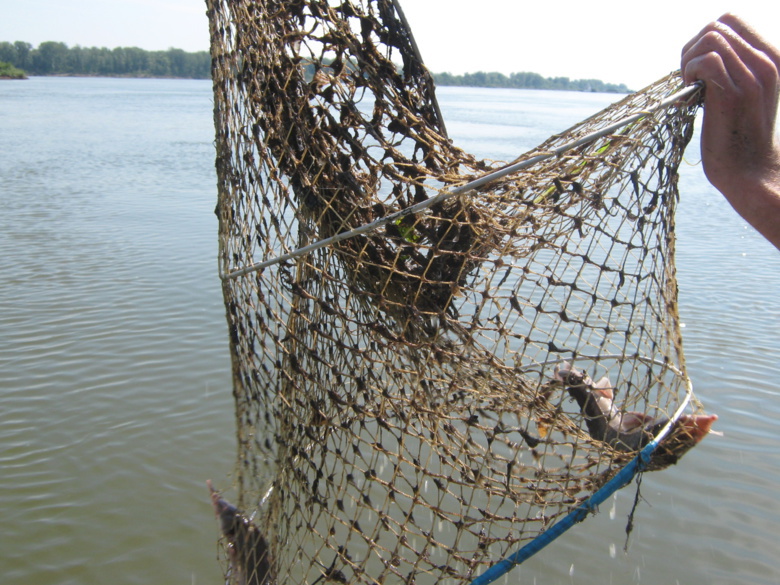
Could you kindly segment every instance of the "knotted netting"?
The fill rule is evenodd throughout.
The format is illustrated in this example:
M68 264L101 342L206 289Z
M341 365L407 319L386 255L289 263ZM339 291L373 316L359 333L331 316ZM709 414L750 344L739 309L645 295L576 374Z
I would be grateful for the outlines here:
M262 570L246 559L246 537L231 554L234 574L254 583L464 583L542 532L600 488L647 440L632 444L610 441L592 430L593 417L566 385L578 383L588 395L606 386L591 381L605 375L615 397L604 408L604 423L624 412L645 423L670 417L689 390L680 337L674 259L677 168L691 134L696 105L679 100L657 108L682 85L676 74L634 94L523 155L517 170L470 189L463 186L505 165L476 159L449 141L432 83L398 4L392 0L207 0L213 62L218 185L219 262L229 325L239 449L236 479L240 511L262 541ZM675 461L679 453L671 446L660 466ZM330 237L329 245L296 251ZM570 365L575 379L559 374ZM637 111L629 124L614 124Z

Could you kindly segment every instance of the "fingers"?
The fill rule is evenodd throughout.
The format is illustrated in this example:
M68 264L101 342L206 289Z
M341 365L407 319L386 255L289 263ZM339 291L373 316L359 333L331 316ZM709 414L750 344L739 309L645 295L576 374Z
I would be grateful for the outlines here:
M681 68L684 81L689 84L701 79L708 86L712 84L722 90L734 91L737 87L734 77L743 78L750 74L730 45L723 36L716 34L707 34L699 39L688 51L683 57Z
M773 61L776 66L780 67L780 51L762 38L750 25L734 14L726 13L720 17L717 21L710 23L706 26L692 39L683 47L682 54L684 55L703 37L711 32L715 32L719 34L727 34L732 33L732 38L742 41L756 50L764 53Z
M716 87L725 95L734 96L752 94L756 99L761 94L774 100L778 90L778 69L780 69L780 52L770 44L765 41L750 27L743 21L734 15L726 14L717 21L709 24L683 48L681 67L684 79L688 84L700 79L710 86L710 96Z
M763 53L772 61L776 68L780 69L780 50L767 42L759 35L755 31L751 26L735 15L728 13L720 17L719 21L727 26L742 39L753 48Z

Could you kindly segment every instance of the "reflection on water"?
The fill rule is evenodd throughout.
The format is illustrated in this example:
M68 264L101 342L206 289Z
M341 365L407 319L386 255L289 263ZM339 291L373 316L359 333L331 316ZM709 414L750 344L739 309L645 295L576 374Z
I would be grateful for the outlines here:
M216 262L215 184L210 82L201 81L32 78L29 82L0 84L3 155L0 162L0 514L3 519L3 551L0 568L4 583L220 583L216 529L204 481L211 477L218 488L228 488L236 450L227 337ZM702 178L700 166L683 166L678 234L678 272L688 367L699 399L721 418L715 427L725 435L710 437L674 468L645 476L628 554L623 553L625 523L636 489L624 489L596 515L510 574L509 583L776 583L775 535L780 519L774 496L780 469L776 446L780 403L773 367L779 358L780 255L742 222ZM614 95L442 88L439 93L450 134L461 147L483 157L508 160L614 100ZM685 158L694 164L699 158L694 146Z

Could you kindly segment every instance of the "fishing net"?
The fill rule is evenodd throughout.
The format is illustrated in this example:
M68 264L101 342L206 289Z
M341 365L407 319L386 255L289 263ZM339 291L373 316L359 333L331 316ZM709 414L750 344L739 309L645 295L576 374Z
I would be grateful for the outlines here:
M615 398L608 409L653 421L670 417L688 390L679 329L674 261L674 211L678 196L676 171L692 131L695 104L677 103L612 130L612 125L633 112L647 112L681 87L673 74L549 140L514 162L529 161L524 169L463 189L463 185L506 166L474 158L449 140L431 81L398 4L391 0L208 0L215 100L220 267L229 328L239 448L236 482L243 526L252 528L231 553L235 573L254 583L463 583L552 525L610 479L639 446L606 440L592 431L584 409L566 385L596 389L595 377L607 376ZM251 539L262 543L262 564L245 560ZM681 452L670 447L660 467L676 460ZM295 251L330 237L330 245ZM366 223L370 228L340 239Z

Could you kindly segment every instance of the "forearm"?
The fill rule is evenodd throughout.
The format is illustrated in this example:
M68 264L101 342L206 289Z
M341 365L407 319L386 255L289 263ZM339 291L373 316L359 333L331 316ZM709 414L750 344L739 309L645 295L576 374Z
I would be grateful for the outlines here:
M778 165L745 182L741 187L732 189L724 194L734 208L743 218L776 247L780 250L780 160Z
M702 158L705 174L712 184L720 191L737 213L780 250L780 143L769 130L763 133L745 131L732 117L719 115L717 110L708 111L705 106L704 125L702 139ZM774 126L773 120L756 126ZM765 135L763 139L755 139L761 134Z

